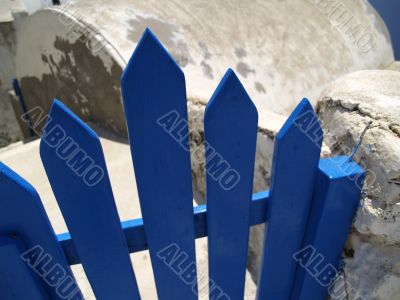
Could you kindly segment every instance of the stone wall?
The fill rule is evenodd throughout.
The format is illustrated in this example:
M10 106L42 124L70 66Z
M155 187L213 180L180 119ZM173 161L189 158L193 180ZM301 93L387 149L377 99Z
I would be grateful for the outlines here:
M384 70L386 71L361 71L347 75L333 83L324 93L320 100L318 110L323 126L325 134L325 142L329 147L333 155L349 154L358 142L362 132L367 128L360 147L355 156L355 160L367 171L367 176L363 191L363 197L344 254L344 273L346 280L346 289L349 294L348 299L357 299L357 291L364 299L373 300L377 299L388 300L399 299L400 295L400 71Z

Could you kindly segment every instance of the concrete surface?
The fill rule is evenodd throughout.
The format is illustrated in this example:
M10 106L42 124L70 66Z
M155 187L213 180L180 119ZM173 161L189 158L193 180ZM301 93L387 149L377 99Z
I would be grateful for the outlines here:
M386 68L387 70L400 71L400 61L396 61L394 62Z
M22 137L19 127L10 102L8 93L12 88L12 81L15 76L15 62L14 58L16 53L16 32L19 25L19 19L15 17L14 13L20 16L24 13L23 5L18 1L0 0L0 148L18 140Z
M325 133L325 141L334 156L349 152L358 143L360 135L367 125L371 122L369 129L367 130L355 159L367 172L367 178L363 190L363 198L355 220L352 233L349 238L344 254L345 258L345 267L346 289L349 294L353 287L364 299L373 300L390 300L399 299L400 295L400 72L391 70L381 70L377 71L361 71L346 75L331 84L324 92L319 103L319 113ZM356 293L352 293L348 299L356 299Z
M113 190L120 219L125 220L141 217L129 145L126 141L113 134L91 125L99 133ZM46 176L39 154L39 139L25 144L18 142L0 150L0 160L32 184L38 191L56 233L68 231ZM143 300L152 300L157 299L150 258L147 250L130 255L133 264L141 295ZM203 284L199 285L200 299L207 299L207 286L203 286L208 277L207 238L196 240L196 251L198 271L198 276ZM95 300L95 299L81 265L75 265L72 269L83 292L86 300ZM256 287L248 271L246 277L246 299L254 299Z
M349 72L357 70L382 68L393 62L393 53L387 31L381 19L365 0L359 1L274 0L268 1L210 1L202 0L178 1L90 0L85 1L72 1L65 6L55 9L42 10L30 16L20 33L17 52L17 74L29 109L39 104L47 110L53 98L58 97L84 119L104 126L122 134L126 133L120 98L120 76L144 29L149 26L165 45L186 74L187 92L189 98L197 98L208 101L221 78L230 66L234 69L262 114L269 110L286 116L303 97L307 97L315 104L320 92L333 80Z

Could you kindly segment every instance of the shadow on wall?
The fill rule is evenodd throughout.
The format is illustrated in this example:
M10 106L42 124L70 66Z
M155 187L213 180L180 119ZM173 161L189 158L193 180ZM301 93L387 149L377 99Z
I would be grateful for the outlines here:
M374 7L384 20L390 32L395 53L396 60L400 60L400 0L368 0Z

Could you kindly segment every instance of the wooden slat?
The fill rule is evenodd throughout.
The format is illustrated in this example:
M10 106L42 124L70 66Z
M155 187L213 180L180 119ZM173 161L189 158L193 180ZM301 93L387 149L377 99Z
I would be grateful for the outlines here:
M257 299L289 300L296 269L296 263L291 256L301 248L309 213L316 178L322 138L322 131L316 116L309 102L305 98L296 108L277 135L276 138L273 158L270 197L269 220L266 232L260 277L258 283Z
M86 273L97 299L136 299L140 298L125 238L122 230L113 195L99 138L93 131L59 101L55 100L52 106L49 117L40 146L40 152L43 163L52 188Z
M29 266L20 256L28 249L24 248L22 243L16 236L12 238L8 236L2 236L0 239L0 299L4 300L19 299L24 299L41 300L50 299L42 283L39 278Z
M42 300L49 299L48 295L39 279L39 278L23 259L21 259L21 254L27 249L23 249L21 241L18 241L17 237L12 238L8 236L2 236L0 239L0 299L5 300L19 299Z
M197 290L196 286L192 286L196 280L196 269L192 266L195 262L194 229L191 168L188 144L187 112L184 74L172 58L152 33L147 29L139 43L122 76L122 91L137 185L141 208L159 299L196 299ZM172 269L171 264L179 255L186 258L184 263L178 269ZM174 245L178 246L174 250L174 256L169 259L164 256L163 250ZM182 269L192 263L190 274ZM185 274L189 276L186 284L182 278Z
M204 125L206 148L206 159L207 205L208 211L207 220L208 230L209 274L210 282L209 289L210 297L218 298L224 295L232 299L244 299L244 290L250 223L250 212L252 193L258 117L257 110L238 79L232 70L229 69L206 107Z
M361 197L361 189L364 177L364 170L346 156L320 160L317 182L313 201L313 205L302 248L294 257L299 263L296 274L296 278L291 298L293 300L307 300L311 299L320 300L327 299L329 287L333 285L334 280L341 270L339 265L343 249L355 214ZM333 298L340 299L345 295L343 289Z
M44 279L52 267L59 265L67 277L74 278L61 248L57 240L41 201L38 194L32 186L6 166L0 162L0 236L14 235L19 237L26 250L32 250L32 259L26 259L26 263L33 266L46 257L52 258L46 268L36 269L42 276L40 280L44 288L51 299L65 299L66 294L60 294L58 290L63 277L60 277L54 286L47 284ZM10 265L2 267L12 268L16 273L20 279L28 274L18 273L21 268L20 262L23 262L22 257L19 263L15 260L6 262ZM71 299L83 299L79 289L75 283L73 288L70 292ZM18 288L29 290L34 282L18 282ZM16 255L17 249L13 250L8 248L10 254ZM0 255L8 249L2 247ZM5 240L2 246L7 246ZM38 289L37 293L42 293ZM32 299L29 297L23 299Z

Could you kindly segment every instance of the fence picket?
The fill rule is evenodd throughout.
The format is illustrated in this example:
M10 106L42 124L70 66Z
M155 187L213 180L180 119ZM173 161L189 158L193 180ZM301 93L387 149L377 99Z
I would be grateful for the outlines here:
M253 179L258 117L257 110L238 79L232 70L228 70L208 104L205 113L204 128L206 144L207 194L207 217L209 260L209 289L210 299L218 299L224 295L232 299L243 299L246 269L250 221L250 206L252 197Z
M40 152L43 163L54 193L61 210L86 274L97 299L140 299L136 281L130 259L126 241L121 226L110 183L100 142L96 133L92 130L60 102L54 100L40 145Z
M341 271L339 264L352 222L360 200L362 186L365 174L363 169L347 157L342 156L338 157L322 159L319 163L319 167L317 181L312 208L302 248L295 257L299 263L297 270L291 300L306 300L310 299L323 300L327 298L329 290L338 275L341 283L344 278L339 276ZM346 294L345 288L339 283L336 291L330 290L333 299L343 299Z
M297 264L292 256L301 248L306 227L315 183L322 140L322 131L316 115L308 101L304 98L293 112L277 135L273 157L271 182L269 220L264 241L264 251L260 271L260 275L258 284L257 299L289 300Z
M25 261L21 258L21 254L26 251L18 237L4 237L3 235L0 239L0 299L19 299L42 300L49 300L48 295L38 277L33 270L29 268ZM21 283L24 283L24 288L21 288Z
M159 299L197 299L193 208L191 168L188 137L186 97L184 74L172 58L153 34L147 29L140 41L122 76L122 91L137 185L144 225L150 253Z
M22 285L18 287L20 289L19 293L31 293L29 299L34 297L36 293L42 296L42 299L46 299L46 295L43 295L42 288L46 289L47 295L54 299L83 299L61 248L57 240L41 201L38 194L32 186L22 178L5 165L0 162L0 235L2 239L0 254L4 260L3 254L6 254L13 261L7 260L7 265L10 269L5 276L12 276L12 272L16 273L15 281L26 276L31 277L30 282L17 282ZM20 249L16 243L14 249L6 250L5 246L10 245L8 237L12 236L14 240L19 239L25 247L28 255L23 258L19 256L20 262L16 258L16 252ZM63 277L60 276L58 282L52 285L45 283L47 277L52 275L52 271L58 265L61 272L65 272ZM22 262L26 263L26 267L31 266L43 279L38 276L30 276L27 272L26 268L24 270L20 264ZM64 281L72 284L70 290L59 293ZM36 289L32 285L40 281L41 286ZM2 299L9 299L4 295L0 295ZM46 260L47 264L41 262ZM5 263L1 266L5 267ZM14 295L18 291L14 291Z

